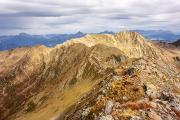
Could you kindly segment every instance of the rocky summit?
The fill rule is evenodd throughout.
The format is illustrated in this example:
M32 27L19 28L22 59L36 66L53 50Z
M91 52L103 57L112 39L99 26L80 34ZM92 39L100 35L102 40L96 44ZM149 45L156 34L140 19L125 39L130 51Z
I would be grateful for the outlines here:
M113 35L109 34L89 34L80 38L70 40L64 43L51 48L46 47L41 45L33 47L24 47L6 51L0 52L0 120L179 120L180 116L180 48L167 48L146 39L141 35L135 32L129 31L124 31Z

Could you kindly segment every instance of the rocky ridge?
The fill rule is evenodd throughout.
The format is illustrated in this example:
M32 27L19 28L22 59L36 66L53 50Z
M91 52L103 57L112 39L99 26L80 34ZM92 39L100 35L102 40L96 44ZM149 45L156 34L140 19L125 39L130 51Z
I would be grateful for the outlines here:
M30 48L21 48L10 51L1 52L0 55L1 58L0 63L0 97L1 95L0 102L0 119L16 119L22 120L24 119L20 116L25 114L22 111L31 109L43 99L46 100L39 107L46 103L50 99L48 96L64 90L84 81L92 81L97 84L92 86L93 89L86 94L76 103L72 106L71 110L66 110L54 119L62 119L77 120L81 119L86 120L114 120L118 119L122 120L129 119L133 120L140 119L152 119L156 118L155 120L178 119L180 110L179 105L179 83L180 77L179 72L173 62L166 55L166 51L164 51L145 39L144 37L135 32L125 31L127 32L121 32L114 35L105 34L87 35L84 37L78 39L74 39L52 48L48 48L44 46L38 46ZM35 103L28 101L32 98L39 95L41 93L46 93ZM35 119L39 119L35 115L39 113L34 113L30 116ZM26 110L24 106L30 106Z
M78 39L75 39L65 42L65 44L74 43L82 43L88 46L92 46L98 44L103 44L111 47L115 47L119 49L124 52L127 56L135 58L138 58L143 56L147 56L151 57L153 56L157 58L158 57L160 58L161 56L156 56L158 55L156 54L161 55L161 51L158 50L154 45L147 41L146 41L144 37L139 34L135 32L127 31L123 31L125 32L121 32L114 34L116 35L104 34L100 34L90 35L90 34Z
M180 39L172 43L171 44L177 47L180 47Z

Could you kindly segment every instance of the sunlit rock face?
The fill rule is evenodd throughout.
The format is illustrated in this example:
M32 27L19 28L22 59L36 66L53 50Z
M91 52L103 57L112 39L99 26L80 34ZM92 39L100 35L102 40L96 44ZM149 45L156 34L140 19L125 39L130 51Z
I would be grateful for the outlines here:
M179 92L179 81L180 79L179 72L173 56L178 56L178 53L173 53L152 43L136 32L126 31L124 32L120 32L113 35L107 34L97 34L87 35L84 37L70 40L64 43L51 48L43 46L27 47L6 51L0 53L0 119L34 120L43 119L47 120L53 118L58 119L77 120L81 119L86 120L98 119L99 120L108 119L112 120L117 119L129 120L130 119L150 119L154 117L158 119L163 119L167 118L178 119L179 115L179 100L178 96ZM168 113L164 115L165 114L158 114L164 111L168 111Z

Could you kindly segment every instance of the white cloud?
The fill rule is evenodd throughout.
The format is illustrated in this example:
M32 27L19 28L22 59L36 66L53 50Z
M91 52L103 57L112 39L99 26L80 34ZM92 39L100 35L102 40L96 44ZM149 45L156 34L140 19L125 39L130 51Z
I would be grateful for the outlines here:
M89 32L97 32L105 30L109 30L118 31L124 27L132 29L164 29L171 30L176 32L180 32L180 1L178 0L141 0L73 0L69 1L65 0L0 0L0 34L16 34L20 32L25 32L33 34L56 33L70 33L78 31Z

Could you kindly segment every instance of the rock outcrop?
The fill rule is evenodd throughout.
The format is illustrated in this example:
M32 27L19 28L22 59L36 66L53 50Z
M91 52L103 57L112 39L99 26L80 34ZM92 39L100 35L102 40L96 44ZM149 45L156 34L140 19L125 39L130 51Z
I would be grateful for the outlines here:
M172 43L171 44L177 47L180 47L180 39Z
M152 57L152 56L160 58L160 57L162 57L157 55L161 55L161 51L160 51L151 43L146 40L145 39L144 37L139 34L135 32L127 31L123 31L125 32L121 32L114 34L116 35L104 34L86 35L86 36L81 38L75 39L65 43L66 44L72 43L76 42L75 43L79 42L84 44L88 46L93 46L97 44L103 44L111 47L115 47L119 49L124 52L127 56L135 58L144 57Z
M32 118L34 120L55 118L53 119L68 120L94 120L117 120L119 119L126 120L154 119L161 120L176 119L178 120L180 111L179 104L179 94L180 89L179 85L180 75L178 69L166 55L166 49L164 51L152 43L136 32L121 32L114 35L106 34L87 35L81 38L70 40L53 48L48 48L44 46L38 46L26 48L20 48L8 51L0 52L0 119L10 119L27 120ZM68 106L63 106L63 112L58 113L59 107L53 111L50 104L57 103L64 103L70 99L73 101L78 98L68 97L68 100L65 99L67 95L74 96L76 90L78 95L82 97L76 101L78 102L68 102ZM87 84L80 84L82 83L92 83L91 85L86 87ZM41 117L40 113L44 113ZM25 117L31 114L30 117Z

